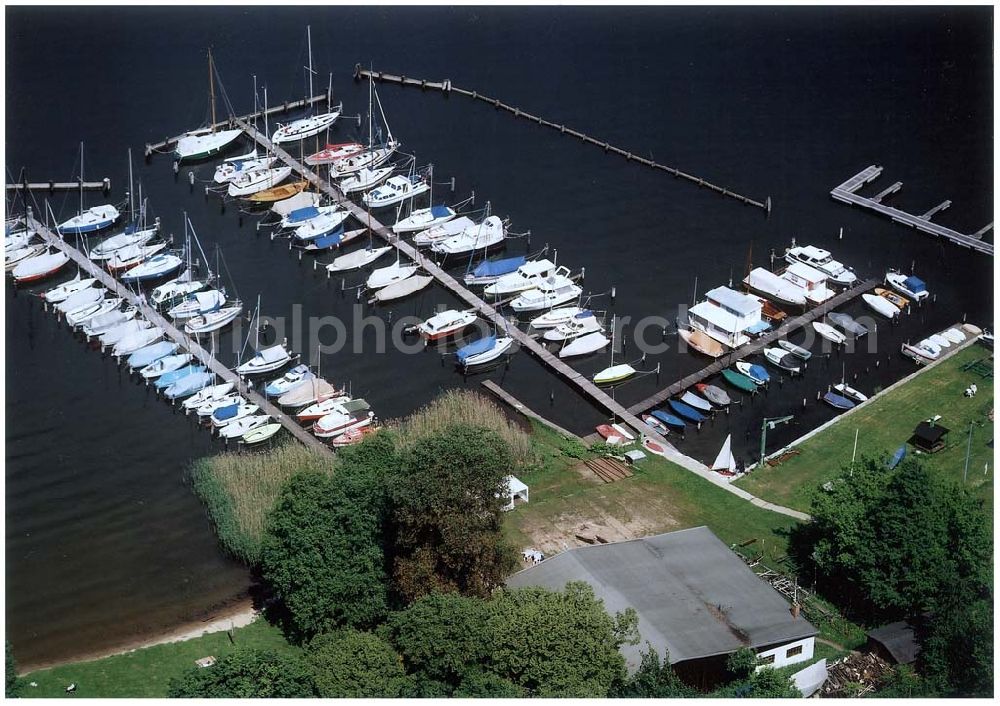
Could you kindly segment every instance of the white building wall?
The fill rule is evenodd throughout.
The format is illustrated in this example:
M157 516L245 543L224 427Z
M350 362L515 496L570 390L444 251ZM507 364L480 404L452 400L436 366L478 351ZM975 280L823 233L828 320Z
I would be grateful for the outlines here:
M800 640L794 641L778 647L758 652L758 659L760 663L757 670L767 667L778 668L812 659L814 651L814 636ZM794 652L790 657L788 652ZM769 660L773 657L773 661Z

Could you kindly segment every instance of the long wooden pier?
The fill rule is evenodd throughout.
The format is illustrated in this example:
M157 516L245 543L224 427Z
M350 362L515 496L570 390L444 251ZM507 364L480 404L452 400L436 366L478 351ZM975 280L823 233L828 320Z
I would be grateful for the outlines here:
M511 114L516 118L523 118L534 123L557 130L562 134L569 135L600 148L606 153L613 153L623 157L628 161L669 173L675 177L683 179L727 197L732 198L744 204L764 209L769 215L771 208L770 196L763 202L750 198L696 176L641 156L570 128L565 125L552 122L502 102L498 99L454 86L449 79L439 82L434 82L378 71L364 69L356 63L354 74L356 80L363 78L371 78L379 81L440 91L446 95L454 92L486 103L498 110L503 110Z
M57 182L53 181L43 182L12 183L6 185L7 192L23 192L25 188L29 191L45 191L52 193L59 191L74 191L82 189L86 191L101 191L108 195L111 190L111 181L109 177L99 181L79 181Z
M929 234L945 238L957 244L992 256L994 252L994 244L981 241L983 235L994 227L992 223L972 234L964 234L935 223L930 220L935 214L950 207L951 201L947 200L921 215L916 215L882 204L883 200L900 189L903 183L898 181L874 197L868 198L855 193L862 187L878 178L884 169L880 166L871 165L833 189L830 193L833 198L844 203L857 205L888 216L895 222L915 228Z
M333 450L298 424L294 417L285 414L262 395L247 386L243 379L224 366L207 350L155 310L143 299L139 297L89 258L29 215L29 220L37 232L48 245L66 253L79 268L98 280L105 288L135 306L141 316L164 331L167 336L225 382L233 384L236 391L286 428L296 438L314 451L333 457Z
M728 353L704 368L677 381L647 398L633 405L628 410L634 414L639 414L659 405L709 377L718 374L739 360L755 353L804 326L818 319L835 308L844 304L879 284L881 280L873 278L865 281L841 293L797 317L788 320L777 328L755 340Z

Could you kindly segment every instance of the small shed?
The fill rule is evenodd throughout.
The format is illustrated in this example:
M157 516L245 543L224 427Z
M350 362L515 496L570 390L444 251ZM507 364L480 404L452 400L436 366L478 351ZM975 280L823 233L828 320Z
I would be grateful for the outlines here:
M923 421L918 424L909 440L910 444L927 453L934 453L944 448L946 444L946 437L950 430L939 424Z
M505 478L506 495L502 496L507 499L507 503L503 508L504 511L514 510L516 499L520 499L525 503L529 502L529 487L517 478L511 475Z
M874 629L868 633L868 645L869 651L874 652L887 661L898 664L912 664L921 650L916 637L914 627L906 621L899 621Z

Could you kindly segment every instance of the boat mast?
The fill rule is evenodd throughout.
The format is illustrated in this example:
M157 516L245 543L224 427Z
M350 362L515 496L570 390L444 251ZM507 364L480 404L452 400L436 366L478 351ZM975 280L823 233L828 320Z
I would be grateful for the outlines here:
M129 208L130 218L133 222L135 219L133 192L133 169L131 148L128 148L129 170Z
M216 113L214 87L213 62L211 50L209 47L208 54L208 68L209 72L210 94L211 118L211 131L215 133Z
M309 88L307 99L311 99L313 96L313 73L314 73L312 61L311 44L311 26L307 24L307 39L309 62L308 68Z
M80 184L80 214L83 215L84 205L83 185L84 179L84 145L81 140L80 147L80 159L81 163Z

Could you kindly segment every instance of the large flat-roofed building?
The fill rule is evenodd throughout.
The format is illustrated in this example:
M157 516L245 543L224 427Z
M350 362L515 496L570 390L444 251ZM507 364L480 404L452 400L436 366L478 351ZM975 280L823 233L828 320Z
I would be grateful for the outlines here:
M651 647L663 658L665 653L677 672L686 682L707 687L721 680L727 656L745 646L756 650L761 663L780 667L812 659L817 629L795 612L785 598L754 574L746 564L705 526L640 539L576 548L552 557L507 579L509 587L544 586L557 591L573 580L589 583L610 614L632 607L638 613L639 644L621 647L630 672L638 668L642 654Z

